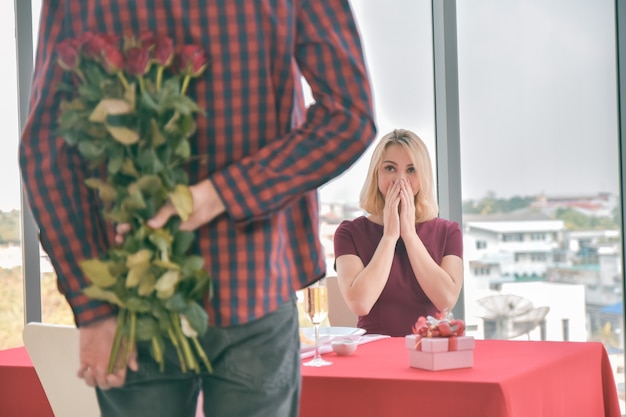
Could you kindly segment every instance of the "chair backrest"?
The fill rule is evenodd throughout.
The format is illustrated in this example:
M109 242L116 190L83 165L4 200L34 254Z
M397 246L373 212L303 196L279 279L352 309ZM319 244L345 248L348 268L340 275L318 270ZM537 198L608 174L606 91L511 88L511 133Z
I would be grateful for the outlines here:
M358 319L358 316L351 311L347 305L339 289L337 278L336 276L331 276L326 279L328 295L328 318L331 326L335 326L356 327Z
M56 417L96 417L100 414L94 389L87 386L84 381L77 376L77 371L79 367L79 333L77 328L72 326L32 322L25 325L22 333L24 344L45 392L51 407Z

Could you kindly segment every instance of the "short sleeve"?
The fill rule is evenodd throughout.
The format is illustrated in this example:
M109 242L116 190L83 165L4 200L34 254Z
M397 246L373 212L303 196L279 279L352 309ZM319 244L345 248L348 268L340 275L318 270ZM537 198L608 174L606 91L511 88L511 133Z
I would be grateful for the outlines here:
M454 255L459 257L459 258L463 259L463 238L461 230L459 223L450 221L447 234L446 244L444 252L444 256L450 255Z
M334 253L335 259L340 256L344 255L349 254L357 255L357 251L352 232L352 222L348 220L344 220L338 227L335 232L334 237Z

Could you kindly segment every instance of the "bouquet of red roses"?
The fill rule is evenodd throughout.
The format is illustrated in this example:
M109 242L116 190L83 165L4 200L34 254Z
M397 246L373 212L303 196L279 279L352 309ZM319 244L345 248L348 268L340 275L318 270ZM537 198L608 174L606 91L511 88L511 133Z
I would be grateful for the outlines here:
M63 40L57 47L58 63L69 75L58 91L68 95L61 105L58 133L70 146L75 147L93 170L93 176L85 181L85 185L98 193L106 221L130 224L131 228L122 245L111 248L99 258L84 260L80 267L92 284L83 291L89 297L110 302L118 307L118 326L109 364L109 373L119 366L137 341L151 341L153 358L163 367L164 338L170 339L177 350L182 371L200 371L200 361L211 371L211 364L197 339L208 327L208 317L201 302L210 290L210 280L201 257L188 254L194 240L194 233L180 231L178 226L192 211L192 199L184 166L192 157L189 140L196 130L195 116L203 110L186 94L191 80L203 73L208 64L204 51L193 44L175 48L172 39L145 32L139 36L120 39L112 35L87 33L80 37ZM160 229L150 229L146 223L167 200L173 204L179 216Z

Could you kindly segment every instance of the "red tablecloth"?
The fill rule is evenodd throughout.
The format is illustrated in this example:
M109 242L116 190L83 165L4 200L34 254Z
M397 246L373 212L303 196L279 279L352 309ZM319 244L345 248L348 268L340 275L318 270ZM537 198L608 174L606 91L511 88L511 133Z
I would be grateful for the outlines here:
M334 364L321 368L302 367L303 385L300 417L338 416L397 417L411 416L466 417L621 417L616 388L607 353L601 343L563 342L543 342L476 340L473 368L432 372L409 367L404 338L389 338L363 345L351 356L341 358L333 353L323 355Z
M48 401L28 355L24 348L16 348L0 351L0 416L5 417L54 417Z
M476 340L473 368L433 372L410 368L403 338L389 338L363 345L352 356L338 357L333 352L324 356L335 362L331 366L320 368L302 367L303 387L300 417L340 416L373 417L435 416L440 417L621 417L614 380L606 351L600 343L560 342L488 341ZM25 348L0 351L0 417L54 417Z

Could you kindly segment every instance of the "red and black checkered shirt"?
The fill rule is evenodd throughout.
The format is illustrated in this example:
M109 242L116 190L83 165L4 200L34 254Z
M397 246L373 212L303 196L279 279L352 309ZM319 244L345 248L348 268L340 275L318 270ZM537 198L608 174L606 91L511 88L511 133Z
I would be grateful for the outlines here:
M197 231L197 251L203 255L216 292L208 308L216 325L225 326L243 323L266 315L294 296L294 291L325 274L324 257L318 235L318 205L316 188L346 170L372 142L375 132L370 88L359 35L347 0L60 0L43 2L29 116L20 143L20 166L30 206L40 229L40 239L55 268L60 286L73 310L78 326L115 313L109 304L87 298L81 291L89 284L78 265L82 259L97 257L106 251L113 236L112 225L103 223L100 202L82 182L90 175L78 153L55 134L61 96L54 91L64 74L56 63L55 46L66 37L76 37L87 31L126 35L148 30L171 37L175 44L197 44L206 50L211 67L194 82L191 94L208 116L198 118L198 129L191 152L209 156L208 163L189 165L190 184L210 177L222 198L228 212ZM301 76L310 84L316 102L304 111Z

